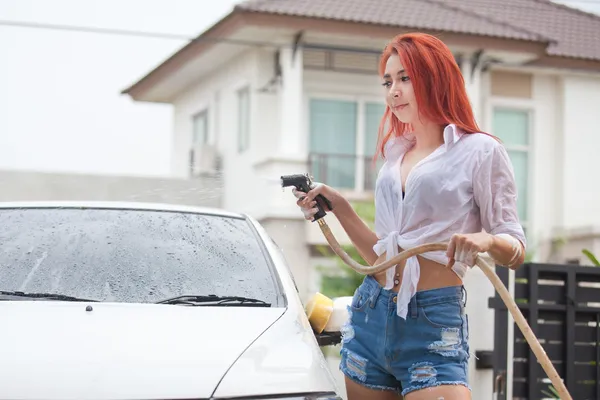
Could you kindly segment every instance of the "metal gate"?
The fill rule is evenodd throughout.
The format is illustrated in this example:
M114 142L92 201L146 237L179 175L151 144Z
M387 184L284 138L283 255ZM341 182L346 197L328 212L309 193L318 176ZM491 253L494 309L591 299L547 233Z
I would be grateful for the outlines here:
M579 400L600 400L600 268L571 265L558 265L527 263L515 272L515 300L557 371L564 381L573 398ZM551 383L530 349L517 325L513 323L514 327L512 370L513 383L511 400L533 400L559 397L547 395L551 392ZM508 310L496 292L495 297L489 299L489 307L495 309L495 329L493 366L498 400L507 400L506 389L508 326ZM495 271L508 288L508 269L499 267Z

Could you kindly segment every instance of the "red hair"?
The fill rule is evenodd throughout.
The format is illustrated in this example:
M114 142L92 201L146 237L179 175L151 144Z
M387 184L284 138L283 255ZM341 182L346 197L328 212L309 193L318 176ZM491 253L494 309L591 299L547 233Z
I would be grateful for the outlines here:
M451 51L442 41L431 35L420 33L409 33L396 36L385 48L381 57L379 65L379 74L383 77L388 59L394 54L398 55L403 67L411 81L415 95L419 116L438 124L443 125L454 124L466 133L480 132L473 113L465 87L463 75ZM393 136L400 136L408 132L410 128L409 124L401 122L392 112L388 105L380 123L377 148L375 159L380 155L385 158L384 148L388 140ZM389 130L385 131L386 122L389 123Z

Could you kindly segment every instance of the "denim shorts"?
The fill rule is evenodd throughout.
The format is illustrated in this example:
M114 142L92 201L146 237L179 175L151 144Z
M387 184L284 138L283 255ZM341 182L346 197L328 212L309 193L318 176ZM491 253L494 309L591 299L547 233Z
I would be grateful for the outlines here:
M415 390L442 385L463 385L470 389L468 382L468 362L469 358L468 331L468 318L465 312L466 300L466 292L463 286L453 286L417 292L410 302L406 321L397 315L396 292L385 290L372 276L367 276L355 293L349 309L350 313L349 319L342 331L342 344L340 370L350 379L365 387L378 390L390 390L405 395Z

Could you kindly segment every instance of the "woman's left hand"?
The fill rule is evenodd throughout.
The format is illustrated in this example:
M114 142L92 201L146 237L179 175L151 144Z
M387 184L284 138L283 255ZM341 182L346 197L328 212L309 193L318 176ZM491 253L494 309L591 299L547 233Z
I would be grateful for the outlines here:
M463 263L470 267L475 265L476 256L480 253L489 251L493 245L494 239L492 235L484 232L478 232L480 233L464 234L454 234L451 238L448 245L447 254L449 261L446 267L450 268L454 265L455 261Z

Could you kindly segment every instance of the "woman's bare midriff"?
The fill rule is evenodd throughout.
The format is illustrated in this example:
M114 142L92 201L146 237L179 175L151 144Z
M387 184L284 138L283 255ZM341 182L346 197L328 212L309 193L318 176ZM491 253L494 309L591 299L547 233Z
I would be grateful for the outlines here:
M419 282L417 286L417 291L440 288L442 287L462 285L462 280L457 276L455 272L443 265L431 260L426 259L420 256L417 256L420 266L420 275ZM404 261L395 267L395 279L398 283L390 290L397 292L401 286L403 273L406 261ZM385 286L386 276L386 271L381 272L373 275L380 285ZM378 264L386 260L386 255L384 252L377 260L375 264ZM399 253L403 250L399 248Z

